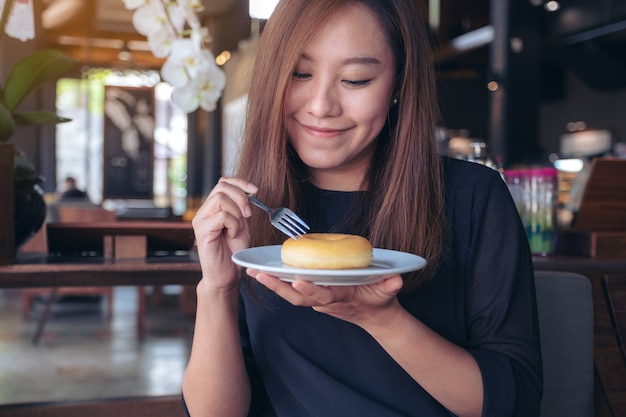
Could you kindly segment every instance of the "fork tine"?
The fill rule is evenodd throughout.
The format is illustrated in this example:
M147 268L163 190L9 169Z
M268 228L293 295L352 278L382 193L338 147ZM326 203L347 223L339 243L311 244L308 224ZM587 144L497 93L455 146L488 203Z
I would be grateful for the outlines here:
M282 221L289 224L292 228L300 232L300 234L305 234L307 229L309 229L309 228L305 223L304 225L300 222L299 222L295 219L289 216L284 216L281 218L281 222Z
M310 228L302 219L293 212L291 211L289 211L285 213L290 219L296 222L303 228L307 230L311 229Z
M308 225L290 209L284 208L272 209L259 201L254 195L248 195L249 200L255 205L265 211L269 214L271 224L276 228L291 238L295 239L296 237L306 234L306 231L310 229Z
M303 235L304 235L303 231L288 222L282 221L281 220L280 225L283 227L288 230L294 235L299 237Z
M282 217L279 221L278 223L283 227L287 229L294 234L300 236L304 234L305 234L305 232L298 224L293 222L289 217Z

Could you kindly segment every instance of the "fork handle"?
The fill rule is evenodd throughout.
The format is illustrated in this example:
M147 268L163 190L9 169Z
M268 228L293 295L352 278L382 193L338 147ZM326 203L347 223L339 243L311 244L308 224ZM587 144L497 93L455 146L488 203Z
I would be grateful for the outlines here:
M268 213L270 213L270 208L257 199L254 195L248 195L249 201L251 202L258 207L262 209Z

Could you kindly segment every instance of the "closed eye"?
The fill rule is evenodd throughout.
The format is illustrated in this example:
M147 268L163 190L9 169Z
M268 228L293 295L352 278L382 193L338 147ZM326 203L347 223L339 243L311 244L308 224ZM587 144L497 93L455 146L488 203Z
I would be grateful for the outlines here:
M371 83L371 79L366 79L364 80L343 80L342 82L348 86L353 88L362 87L367 85Z
M292 74L292 78L296 79L301 80L307 79L311 77L311 75L307 73L297 72L299 71L293 71Z

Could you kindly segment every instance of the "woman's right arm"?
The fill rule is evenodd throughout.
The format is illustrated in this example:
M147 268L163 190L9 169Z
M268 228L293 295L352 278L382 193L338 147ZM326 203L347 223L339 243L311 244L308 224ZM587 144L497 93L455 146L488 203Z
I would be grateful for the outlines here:
M197 287L197 304L195 328L190 358L183 379L183 395L191 417L228 416L247 416L250 405L250 382L245 368L239 332L237 314L239 290L239 274L236 266L231 260L231 255L238 250L249 247L250 241L247 219L251 212L246 193L256 193L256 187L244 180L224 177L213 190L194 218L193 225L202 272L202 278Z

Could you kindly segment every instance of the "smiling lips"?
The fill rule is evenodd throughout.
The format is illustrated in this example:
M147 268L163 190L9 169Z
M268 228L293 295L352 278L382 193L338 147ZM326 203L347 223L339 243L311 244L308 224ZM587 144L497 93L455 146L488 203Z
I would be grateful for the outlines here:
M338 136L344 133L347 129L335 129L320 127L312 126L301 124L304 131L312 136L320 138L330 138Z

